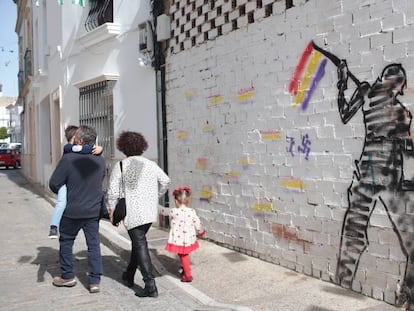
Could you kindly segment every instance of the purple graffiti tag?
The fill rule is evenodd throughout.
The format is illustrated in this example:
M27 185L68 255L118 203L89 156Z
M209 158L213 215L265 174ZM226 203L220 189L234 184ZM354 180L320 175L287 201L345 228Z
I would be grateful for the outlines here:
M301 146L298 146L298 151L304 154L305 154L305 158L307 161L309 156L310 150L310 148L311 142L309 138L308 134L304 134L306 135L302 136L302 141Z
M309 102L316 88L320 81L323 77L325 73L325 68L327 61L327 59L323 59L318 69L312 82L312 84L308 92L307 93L305 98L301 105L301 111L305 111L308 107Z
M286 148L286 150L290 153L292 157L294 157L293 148L295 144L295 139L294 137L286 136L286 141L289 142L289 148Z

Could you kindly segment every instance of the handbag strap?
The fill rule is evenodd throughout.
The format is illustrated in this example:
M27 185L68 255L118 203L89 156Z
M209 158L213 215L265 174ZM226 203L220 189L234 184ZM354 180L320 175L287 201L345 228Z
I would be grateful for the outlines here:
M124 178L123 177L123 164L121 160L119 163L120 164L121 178L121 182L119 192L119 197L121 197L121 189L122 187L122 192L124 195L125 196Z

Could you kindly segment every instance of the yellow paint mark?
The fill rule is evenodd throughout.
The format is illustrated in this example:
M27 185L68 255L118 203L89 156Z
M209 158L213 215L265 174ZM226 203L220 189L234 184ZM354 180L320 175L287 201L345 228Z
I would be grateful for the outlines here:
M306 186L302 181L298 180L288 180L286 181L282 181L281 184L283 186L289 188L305 189L306 187Z
M209 99L209 106L215 106L224 101L224 97L220 95L215 95L217 96L211 96Z
M275 211L275 209L273 205L273 203L255 203L253 207L255 210L259 211L263 211L270 212Z
M203 132L210 132L214 130L214 126L209 124L205 125L202 129Z
M212 189L211 191L211 186L206 185L202 187L200 191L200 199L205 200L211 200L211 199L213 196Z
M178 140L182 140L187 138L188 137L188 133L185 131L178 131L177 136L176 136Z
M246 92L248 93L244 93L237 96L237 101L240 102L244 102L255 97L255 92Z

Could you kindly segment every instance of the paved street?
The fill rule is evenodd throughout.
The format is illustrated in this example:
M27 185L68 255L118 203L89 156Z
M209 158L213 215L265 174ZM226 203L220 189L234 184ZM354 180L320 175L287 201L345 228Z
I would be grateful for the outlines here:
M253 258L217 245L207 240L200 240L200 249L190 255L194 279L193 283L180 283L177 271L180 263L175 256L166 252L164 248L167 237L167 232L154 227L149 231L148 238L154 266L157 273L156 280L160 295L157 299L136 297L134 293L142 289L143 284L139 271L135 278L135 287L131 289L121 283L120 276L126 265L125 261L129 255L130 243L122 226L116 228L104 221L101 222L101 232L104 273L101 285L101 293L90 295L86 288L86 247L82 232L75 243L75 262L78 284L72 288L57 288L52 285L52 277L59 274L58 251L58 241L47 239L49 223L53 210L50 199L20 175L20 170L12 170L0 169L0 206L2 213L0 220L0 280L0 310L141 310L246 311L252 310L259 311L354 311L391 311L402 310L380 301L341 288L333 284L303 275L282 267Z
M10 170L0 169L0 191L2 216L0 220L1 248L0 260L0 310L202 310L199 304L182 290L166 279L158 277L157 282L160 294L158 299L135 297L135 291L139 290L138 285L132 290L121 283L120 276L126 265L119 257L106 247L102 246L103 263L105 275L102 279L101 293L90 295L86 288L86 273L87 269L86 256L86 248L83 234L80 234L75 244L75 261L78 284L72 288L57 288L52 285L53 276L59 275L58 252L58 241L47 239L49 223L53 210L47 201L32 192L31 186L20 174L20 170ZM137 279L136 284L143 286Z

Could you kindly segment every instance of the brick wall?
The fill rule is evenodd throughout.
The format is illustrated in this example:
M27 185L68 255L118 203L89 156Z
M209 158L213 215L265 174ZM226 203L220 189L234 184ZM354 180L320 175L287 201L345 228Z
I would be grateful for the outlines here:
M208 238L228 247L327 281L335 277L345 212L349 205L347 191L353 179L355 160L359 159L364 145L365 124L361 110L345 125L341 120L338 110L337 67L328 59L318 78L318 68L326 57L307 61L302 75L297 74L299 93L307 78L309 83L303 90L301 100L289 87L307 44L312 40L320 47L347 61L349 69L359 80L373 84L389 63L401 63L407 74L408 88L399 101L414 102L414 4L409 1L366 0L362 1L312 0L306 1L225 1L176 0L171 2L172 36L167 63L167 105L169 174L172 179L172 186L189 185L193 190L193 205L206 226ZM377 205L366 227L370 244L362 254L351 286L353 290L395 304L398 280L403 278L406 260L399 243L400 234L395 232L384 207Z

